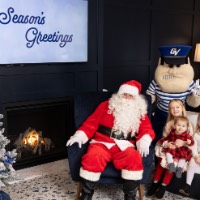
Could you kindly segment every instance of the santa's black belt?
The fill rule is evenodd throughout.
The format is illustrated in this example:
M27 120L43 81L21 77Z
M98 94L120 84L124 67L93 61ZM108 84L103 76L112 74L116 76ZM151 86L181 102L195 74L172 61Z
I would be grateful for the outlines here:
M98 132L102 134L106 135L112 138L120 140L131 140L131 134L129 133L127 134L127 138L124 137L124 133L122 131L113 129L102 125L99 125L97 132Z

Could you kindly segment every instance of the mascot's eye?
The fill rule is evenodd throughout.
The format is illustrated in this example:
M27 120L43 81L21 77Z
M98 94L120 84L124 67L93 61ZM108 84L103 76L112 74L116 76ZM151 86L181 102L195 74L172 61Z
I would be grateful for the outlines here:
M178 64L174 65L173 64L169 64L169 67L172 68L174 67L172 66L180 67L182 65Z

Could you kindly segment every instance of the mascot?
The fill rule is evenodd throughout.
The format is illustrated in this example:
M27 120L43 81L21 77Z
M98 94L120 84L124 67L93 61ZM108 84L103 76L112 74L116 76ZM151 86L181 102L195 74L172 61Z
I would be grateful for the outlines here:
M155 144L162 136L163 128L165 124L168 113L168 106L169 102L173 99L180 99L184 103L186 102L189 106L194 107L198 107L200 104L200 98L199 85L194 82L194 71L192 65L191 67L189 56L188 56L191 49L191 46L180 45L176 46L161 46L159 49L161 55L159 59L158 65L156 69L154 78L147 89L146 93L151 96L152 102L153 104L155 101L156 105L154 115L152 119L152 124L156 134L156 138L154 141Z

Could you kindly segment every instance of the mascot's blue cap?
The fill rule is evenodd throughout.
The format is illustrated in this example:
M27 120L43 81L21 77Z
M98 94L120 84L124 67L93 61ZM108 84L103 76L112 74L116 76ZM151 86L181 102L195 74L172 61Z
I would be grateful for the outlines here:
M192 47L191 46L181 45L173 45L169 46L163 46L159 47L160 54L164 61L165 62L168 64L182 64L187 63L187 58L190 51Z
M163 46L159 47L159 49L161 56L167 57L171 56L170 57L178 56L178 57L180 56L187 57L188 54L192 47L191 46L179 45L174 45L170 46Z

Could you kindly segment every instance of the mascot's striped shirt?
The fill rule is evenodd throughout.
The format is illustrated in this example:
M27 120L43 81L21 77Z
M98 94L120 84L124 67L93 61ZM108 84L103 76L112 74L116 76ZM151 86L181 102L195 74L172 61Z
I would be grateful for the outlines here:
M186 98L187 96L192 94L192 92L191 90L195 87L195 83L193 80L191 83L189 86L189 87L185 92L181 92L171 93L163 92L158 85L155 80L152 80L152 81L149 86L149 87L146 92L147 94L151 95L155 95L157 100L157 106L161 111L168 112L168 106L169 102L173 99L180 99L185 105Z

